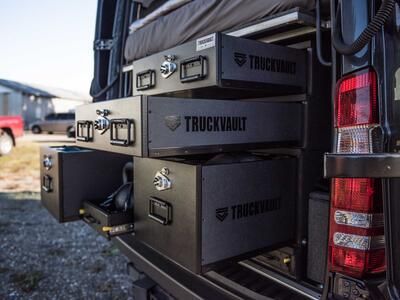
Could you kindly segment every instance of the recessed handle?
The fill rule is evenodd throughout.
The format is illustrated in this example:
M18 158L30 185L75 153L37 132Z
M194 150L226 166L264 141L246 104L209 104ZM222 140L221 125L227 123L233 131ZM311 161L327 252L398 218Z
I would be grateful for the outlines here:
M167 225L171 224L172 220L172 207L169 203L155 197L150 197L149 200L149 210L148 217L153 220L163 225Z
M146 90L154 87L155 85L155 76L156 78L155 70L148 69L148 70L143 71L136 74L136 90L140 91L141 90ZM148 83L146 83L146 80L148 80Z
M42 181L42 189L46 192L48 193L52 191L53 189L53 182L52 177L48 175L44 175Z
M204 79L207 75L207 57L203 56L198 56L194 57L187 59L186 59L180 62L180 82L185 83ZM201 71L196 74L190 75L188 75L188 71L189 69L194 67L197 62L200 66L200 70Z
M76 140L84 142L88 142L93 140L93 123L92 121L82 120L81 121L77 121L77 129L76 127L77 132L76 136Z
M110 144L118 146L124 146L126 147L134 143L135 138L134 133L135 128L134 125L134 120L128 119L112 119L110 122ZM126 132L123 135L122 132ZM124 137L121 138L122 134Z

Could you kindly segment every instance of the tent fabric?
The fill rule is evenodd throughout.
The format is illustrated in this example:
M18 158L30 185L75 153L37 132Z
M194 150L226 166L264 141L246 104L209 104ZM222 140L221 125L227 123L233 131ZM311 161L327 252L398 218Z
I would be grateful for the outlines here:
M309 10L315 8L315 0L195 0L177 9L166 15L162 16L150 23L132 33L128 36L125 48L125 58L130 61L165 50L193 39L215 32L227 30L234 27L258 20L264 17L297 7Z
M145 17L141 19L139 19L133 22L129 27L129 33L132 33L148 24L162 16L167 14L174 10L191 1L193 0L169 0L162 5L157 9Z

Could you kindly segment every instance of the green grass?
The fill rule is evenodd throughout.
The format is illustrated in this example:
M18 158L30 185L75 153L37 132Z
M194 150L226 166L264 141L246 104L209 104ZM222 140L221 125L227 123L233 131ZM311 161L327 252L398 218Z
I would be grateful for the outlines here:
M19 142L17 145L9 155L4 156L0 156L0 192L16 192L27 191L38 192L40 184L40 167L39 152L40 148L39 144L30 142Z
M7 174L11 173L15 173L23 175L27 173L24 172L35 172L39 173L39 144L36 143L24 142L15 147L12 152L8 155L0 157L0 179L6 179Z

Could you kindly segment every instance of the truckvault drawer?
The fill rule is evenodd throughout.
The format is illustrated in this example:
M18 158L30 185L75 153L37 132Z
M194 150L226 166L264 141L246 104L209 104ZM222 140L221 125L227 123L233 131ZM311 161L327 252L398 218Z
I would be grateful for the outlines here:
M234 37L219 33L215 33L133 62L133 95L159 95L163 94L188 97L229 99L248 98L276 95L286 95L292 93L301 93L306 91L306 55L304 51L242 38Z
M131 209L125 211L113 210L107 209L101 206L98 201L93 202L91 201L84 201L83 204L84 212L83 216L83 220L94 228L98 232L105 237L109 238L134 231L134 224L133 213Z
M122 170L126 162L130 161L129 157L123 155L85 149L74 146L59 146L53 147L43 146L40 151L41 169L41 201L43 206L60 222L66 222L80 219L79 211L82 207L83 200L100 200L104 199L122 184Z
M253 160L245 159L240 162L223 161L218 163L183 160L166 160L143 158L134 158L134 190L135 236L148 245L177 263L194 272L198 273L202 271L202 267L233 257L269 247L276 248L282 244L291 240L294 236L296 168L295 159L289 158L261 159Z
M94 103L77 107L76 112L76 119L77 145L84 147L126 154L142 157L159 157L218 152L232 150L264 148L280 146L300 146L302 142L303 104L299 102L277 102L190 99L144 96L138 96L129 98Z

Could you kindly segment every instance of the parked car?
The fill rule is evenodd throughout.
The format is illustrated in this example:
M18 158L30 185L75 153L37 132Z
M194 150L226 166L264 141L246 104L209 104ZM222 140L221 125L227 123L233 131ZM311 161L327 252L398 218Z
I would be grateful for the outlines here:
M15 144L15 139L23 135L23 130L24 126L23 119L19 116L0 116L0 156L3 155L9 154Z
M32 132L35 134L39 134L43 132L54 133L67 133L74 126L75 114L73 113L52 113L47 115L43 121L39 121L32 123L30 127Z

